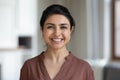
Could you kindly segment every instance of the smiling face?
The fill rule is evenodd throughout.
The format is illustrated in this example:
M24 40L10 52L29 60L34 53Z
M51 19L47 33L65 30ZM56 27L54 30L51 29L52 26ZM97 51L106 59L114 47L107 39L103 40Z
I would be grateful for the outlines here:
M57 14L55 14L50 16L49 16L45 22L44 26L43 27L42 32L44 40L47 45L48 48L56 49L65 48L67 43L69 42L72 30L70 28L70 22L69 21L65 16Z

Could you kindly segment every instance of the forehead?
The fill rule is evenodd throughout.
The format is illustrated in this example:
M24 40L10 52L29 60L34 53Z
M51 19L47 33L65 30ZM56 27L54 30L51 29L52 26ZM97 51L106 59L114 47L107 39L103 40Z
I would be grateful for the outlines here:
M58 14L55 14L51 15L46 19L45 24L48 23L65 23L70 24L70 23L66 16Z

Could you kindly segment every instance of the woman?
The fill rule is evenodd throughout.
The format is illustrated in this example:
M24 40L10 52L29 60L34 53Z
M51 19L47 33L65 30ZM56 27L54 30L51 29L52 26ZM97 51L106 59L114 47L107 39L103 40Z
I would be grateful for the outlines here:
M70 52L68 50L66 47L67 43L69 42L71 37L71 33L73 32L75 25L75 23L71 15L68 10L68 9L61 5L54 4L45 9L42 15L40 22L41 29L42 31L42 35L47 46L47 49L44 51L39 55L33 58L26 61L23 66L21 70L20 80L94 80L93 73L92 69L91 68L88 63L82 60L77 58Z

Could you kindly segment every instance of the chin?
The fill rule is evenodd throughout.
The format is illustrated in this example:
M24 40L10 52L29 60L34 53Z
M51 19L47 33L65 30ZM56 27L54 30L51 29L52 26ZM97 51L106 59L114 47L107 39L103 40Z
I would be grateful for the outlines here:
M65 47L66 46L52 46L53 49L61 49Z

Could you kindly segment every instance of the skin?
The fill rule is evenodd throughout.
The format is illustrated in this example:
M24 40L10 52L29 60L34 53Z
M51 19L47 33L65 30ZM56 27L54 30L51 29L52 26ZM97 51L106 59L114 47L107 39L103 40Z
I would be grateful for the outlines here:
M65 60L65 57L69 55L69 53L66 47L67 43L70 41L72 30L70 28L70 24L69 20L63 15L56 14L49 16L45 22L44 27L42 30L42 34L45 42L47 45L47 49L44 54L44 63L49 75L51 79L53 79L59 71L61 67Z

